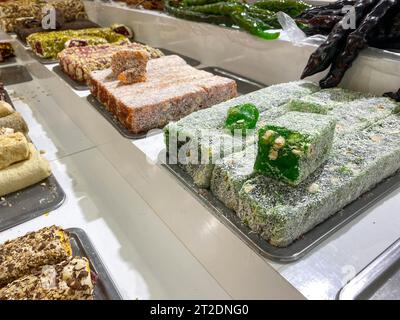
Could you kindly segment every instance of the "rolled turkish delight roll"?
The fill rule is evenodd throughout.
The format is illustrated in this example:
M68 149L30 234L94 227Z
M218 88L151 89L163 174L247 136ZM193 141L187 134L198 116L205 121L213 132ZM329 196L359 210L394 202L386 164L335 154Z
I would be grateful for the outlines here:
M10 283L0 290L0 300L93 300L93 295L94 287L91 276L91 272L88 260L85 258L75 257L71 257L55 265L45 265L35 270L30 274L16 280Z
M21 161L28 159L30 153L29 144L24 134L17 132L18 133L6 134L0 135L0 170L6 168L12 164Z
M11 193L18 191L42 181L51 175L51 169L48 161L41 156L39 151L31 144L29 144L30 151L30 155L28 159L14 164L0 171L0 196L4 196Z
M21 114L17 112L13 112L7 116L3 117L0 118L0 128L4 127L5 128L9 128L14 129L15 132L21 132L25 134L28 133L28 127L25 121L21 115Z
M36 232L32 232L13 240L8 241L0 245L0 288L15 280L28 274L33 270L45 265L56 264L67 259L72 255L72 251L67 232L61 228L56 226L50 226L42 229Z
M257 156L254 168L257 172L275 179L283 181L292 185L297 185L304 180L327 160L331 149L335 130L336 121L332 118L328 116L317 114L309 114L298 112L288 112L288 113L276 119L271 121L259 131Z
M10 104L4 101L0 100L0 118L7 116L13 113L14 111L14 110Z

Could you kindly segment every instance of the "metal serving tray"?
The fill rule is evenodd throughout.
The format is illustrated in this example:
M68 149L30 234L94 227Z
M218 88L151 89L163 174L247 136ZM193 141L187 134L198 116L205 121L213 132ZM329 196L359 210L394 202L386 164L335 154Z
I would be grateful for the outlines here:
M76 228L71 228L66 230L70 236L70 242L72 247L73 255L76 256L86 257L89 261L91 270L98 276L94 292L94 300L123 300L108 272L91 242L86 233L82 229Z
M16 63L17 62L16 57L9 57L11 58L7 58L5 61L1 62L0 63L0 67L8 66Z
M246 226L242 224L235 212L229 209L212 194L210 190L198 188L193 182L193 179L178 165L163 164L181 183L199 199L201 203L215 215L218 219L229 227L243 240L252 248L263 256L269 259L280 262L291 262L299 259L305 255L315 247L353 219L364 212L369 208L385 197L400 186L400 172L396 173L395 175L384 180L371 190L311 230L286 248L282 248L276 247L270 244L264 239Z
M203 67L205 68L200 68L200 69L214 74L220 76L232 79L236 81L238 94L241 95L247 94L258 90L266 87L268 86L242 76L223 69L215 67Z
M74 89L79 91L88 90L89 90L89 87L84 83L76 81L71 78L65 73L62 70L60 66L61 65L57 65L53 67L53 72L55 73L67 83Z
M386 250L377 258L348 283L343 288L337 297L341 300L363 300L367 299L372 300L400 300L400 238Z
M4 85L12 85L27 82L33 80L32 76L30 74L26 68L25 66L17 65L13 65L15 66L11 66L0 68L0 81L4 83Z
M10 194L4 196L0 198L0 231L2 231L30 220L54 210L62 205L66 197L65 193L53 175L36 184ZM7 92L6 93L6 101L15 109Z
M188 65L195 67L200 65L200 63L199 61L192 58L175 52L167 49L161 48L156 48L158 49L164 53L166 55L177 55L181 57L182 59L186 61Z
M159 132L149 133L142 133L136 134L131 132L122 125L119 121L112 113L107 110L105 106L98 101L94 96L90 94L87 98L87 101L117 130L123 137L134 140L145 138L155 134Z
M46 65L47 64L53 64L58 63L58 60L56 59L49 59L43 58L37 55L36 55L30 48L26 50L29 52L30 56L34 58L36 60L42 64Z

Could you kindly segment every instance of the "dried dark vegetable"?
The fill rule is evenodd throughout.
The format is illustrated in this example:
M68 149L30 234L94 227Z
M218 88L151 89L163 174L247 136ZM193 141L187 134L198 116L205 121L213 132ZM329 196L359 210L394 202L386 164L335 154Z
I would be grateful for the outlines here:
M302 79L325 70L330 66L330 69L326 77L320 81L320 86L323 88L335 87L340 83L345 73L350 67L361 51L368 46L384 49L400 49L400 0L361 0L355 1L343 0L328 5L306 10L298 17L297 21L306 24L305 31L307 35L322 34L328 34L327 38L310 57L301 77ZM351 12L344 6L353 6L355 15L356 28L350 28L348 24ZM385 95L400 101L400 91L396 93L389 93Z

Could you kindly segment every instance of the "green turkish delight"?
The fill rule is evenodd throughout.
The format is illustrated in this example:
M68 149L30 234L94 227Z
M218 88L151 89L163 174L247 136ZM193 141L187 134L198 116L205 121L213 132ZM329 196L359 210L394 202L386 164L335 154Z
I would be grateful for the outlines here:
M239 192L243 184L252 177L255 175L253 169L258 147L254 144L246 148L240 152L234 153L224 158L218 163L216 164L212 173L211 186L211 190L214 195L215 196L230 209L237 211L239 204Z
M290 97L300 97L314 92L320 89L316 85L310 82L300 81L276 85L259 90L239 97L220 104L208 109L201 110L193 113L177 122L171 123L164 129L166 146L171 158L176 159L176 154L186 154L180 148L195 150L199 158L211 160L202 163L194 162L188 157L183 157L184 161L179 160L180 165L185 169L194 180L196 185L203 188L209 188L212 173L215 163L212 159L221 159L234 151L239 152L249 145L254 144L257 138L255 133L248 132L245 138L234 136L228 130L224 129L225 122L229 108L242 104L249 103L256 105L260 113L259 120L256 126L257 129L268 121L284 114L286 111L282 106L290 100ZM229 147L221 147L221 142L223 142ZM233 144L235 148L230 147Z
M317 114L310 114L298 112L289 112L284 115L270 122L258 131L258 149L257 156L254 167L255 171L275 179L283 181L292 185L297 185L304 180L322 164L327 160L331 149L335 130L335 122L331 117Z
M400 167L400 118L396 115L392 115L363 130L342 136L336 137L332 151L327 163L314 172L308 179L295 188L261 175L245 182L239 193L239 207L238 214L242 221L252 229L275 246L285 247L354 200L383 179L395 173Z
M326 114L342 104L346 104L353 101L358 99L371 97L371 95L339 88L333 88L331 89L324 89L310 95L305 96L298 98L291 99L287 105L289 110L292 111L306 112L313 113Z

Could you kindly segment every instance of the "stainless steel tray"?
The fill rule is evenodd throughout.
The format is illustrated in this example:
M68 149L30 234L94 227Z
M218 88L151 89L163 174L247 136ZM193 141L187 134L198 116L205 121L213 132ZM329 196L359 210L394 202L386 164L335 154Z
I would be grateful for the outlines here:
M82 229L76 228L71 228L66 230L69 234L73 253L74 256L78 256L85 257L89 260L91 269L97 276L97 280L94 292L94 300L123 300L108 272L91 242L86 233Z
M105 106L98 101L94 96L90 94L87 98L87 101L106 119L123 137L134 140L143 138L148 137L157 133L159 132L149 133L144 133L136 134L131 132L122 125L119 121L112 113L107 110Z
M29 52L30 56L34 58L36 60L42 64L46 65L47 64L53 64L58 63L58 60L56 59L49 59L43 58L37 55L36 55L30 48L26 50Z
M166 55L176 55L180 56L183 60L185 60L188 65L195 67L200 65L200 63L199 61L192 58L175 52L167 49L161 48L157 48L161 51Z
M1 62L0 63L0 67L3 67L11 65L16 63L17 62L16 57L9 57L11 58L7 58L5 61Z
M241 223L235 212L229 209L221 202L208 190L199 188L194 184L192 179L182 168L177 165L163 164L183 185L183 186L194 194L206 208L210 210L218 219L229 227L243 240L252 248L266 258L283 263L298 260L346 224L382 199L400 186L400 172L384 180L371 190L363 195L358 199L345 207L340 211L323 222L304 235L286 248L280 248L272 245L249 228Z
M377 258L348 283L343 288L337 297L341 300L363 300L367 299L374 300L400 300L400 238L386 250Z
M0 68L0 81L4 83L4 85L12 85L27 82L33 80L32 76L30 74L26 68L27 67L19 65L15 65L13 66L9 66Z
M62 70L60 66L61 65L57 65L53 67L53 72L55 73L67 83L74 89L79 91L88 90L89 90L89 87L84 83L76 81L71 78L65 73Z
M0 231L2 231L20 224L56 209L62 205L66 197L64 192L53 175L50 176L50 177L36 184L5 196L0 199ZM8 94L6 91L6 101L14 107Z
M247 94L266 87L268 86L242 76L223 69L215 67L203 67L205 68L200 68L200 69L214 74L220 76L232 79L236 81L238 94L241 95Z

